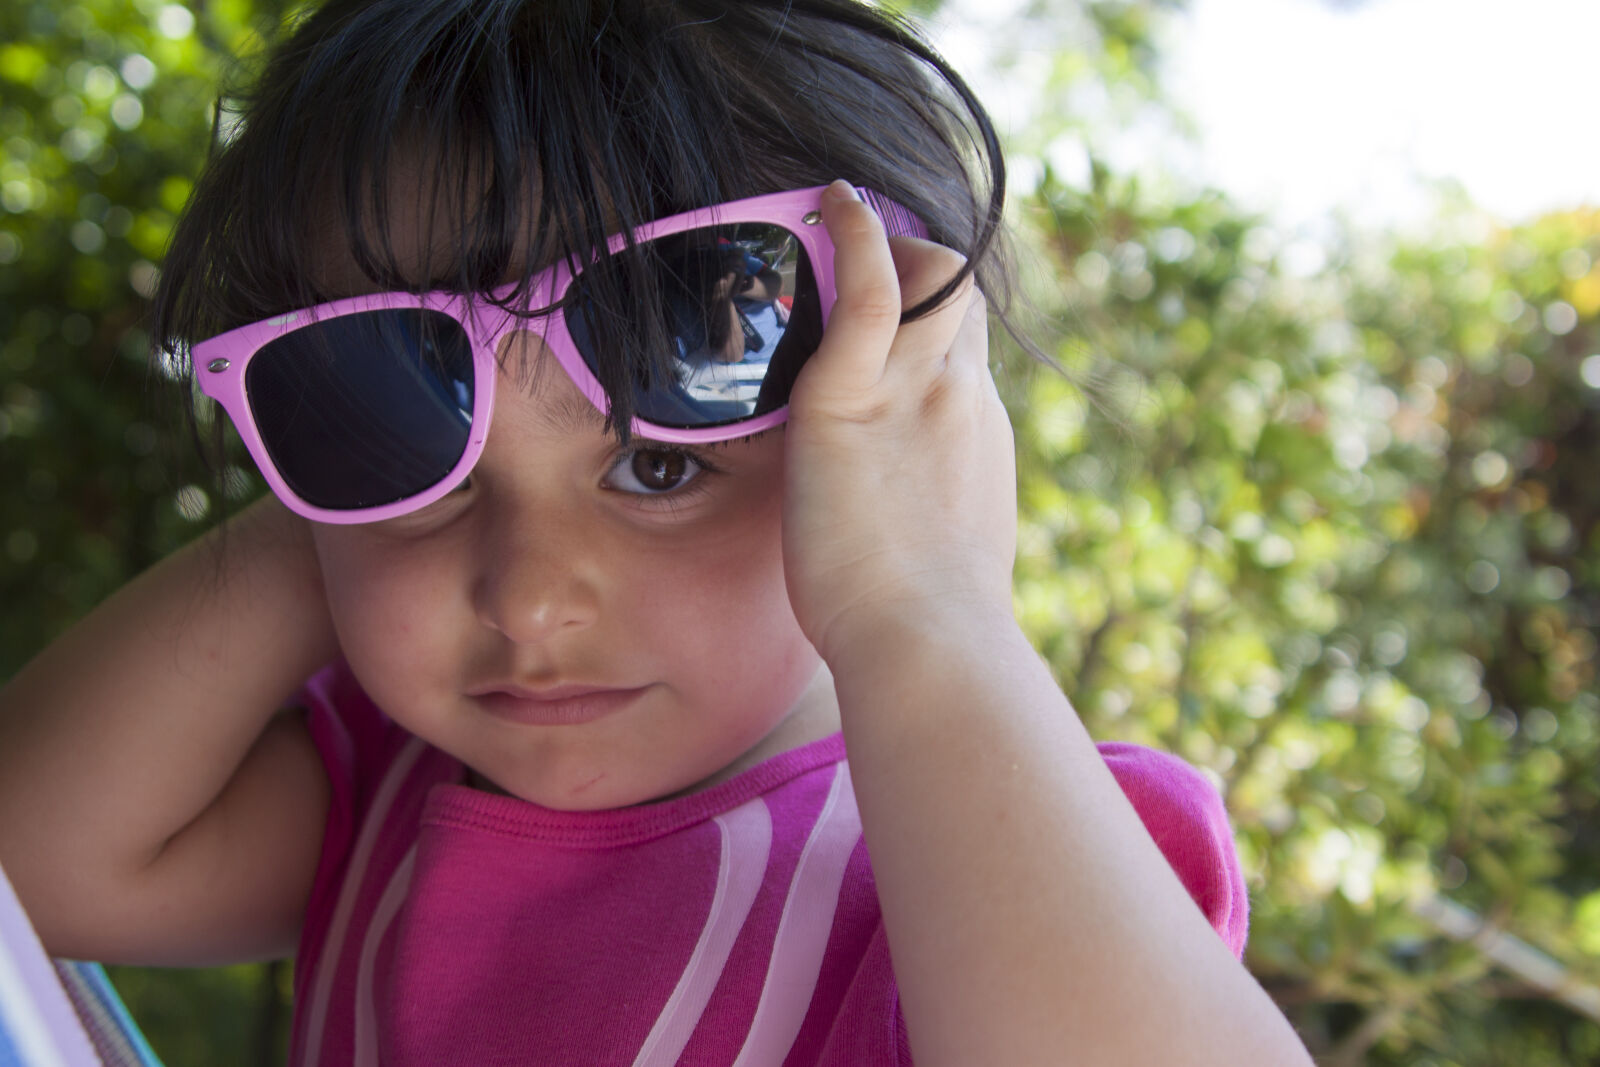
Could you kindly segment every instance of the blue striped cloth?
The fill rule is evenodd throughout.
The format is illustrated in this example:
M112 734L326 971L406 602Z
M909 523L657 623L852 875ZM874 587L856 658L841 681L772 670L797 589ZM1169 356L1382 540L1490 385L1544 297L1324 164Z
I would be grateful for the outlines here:
M161 1067L98 964L48 959L5 874L0 869L0 1067Z

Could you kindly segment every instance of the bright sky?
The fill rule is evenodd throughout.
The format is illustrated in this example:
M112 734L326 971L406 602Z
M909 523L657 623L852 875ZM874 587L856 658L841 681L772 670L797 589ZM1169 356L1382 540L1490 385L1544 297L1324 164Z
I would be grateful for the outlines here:
M1340 205L1362 221L1380 223L1415 217L1427 208L1409 177L1456 178L1479 205L1508 220L1585 203L1600 207L1600 137L1592 123L1600 30L1600 0L1377 0L1341 7L1318 0L1196 0L1169 43L1167 86L1200 125L1200 165L1215 183L1249 203L1297 220Z
M1600 207L1600 133L1591 125L1600 59L1600 0L1191 0L1189 13L1176 18L1163 45L1167 94L1198 126L1198 144L1185 148L1168 128L1136 129L1110 150L1119 170L1139 163L1228 190L1245 208L1272 213L1285 223L1308 223L1338 208L1363 225L1381 226L1424 219L1433 205L1427 179L1456 179L1478 205L1509 221L1584 203ZM1027 72L1048 66L1028 51L1049 47L1005 25L1020 0L950 0L935 41L973 81L1003 128L1026 123L1038 97L1026 88ZM984 52L1008 40L1028 62L996 78L981 71Z

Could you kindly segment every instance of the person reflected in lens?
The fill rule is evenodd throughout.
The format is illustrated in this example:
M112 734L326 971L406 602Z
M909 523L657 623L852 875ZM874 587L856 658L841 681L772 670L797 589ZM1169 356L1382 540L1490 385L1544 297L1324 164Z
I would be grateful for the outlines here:
M769 365L788 324L790 300L780 265L792 239L780 242L757 235L741 238L737 234L685 249L667 292L669 315L677 325L681 384L690 397L701 402L731 402L737 407L728 414L746 414L753 410Z
M777 343L782 337L788 320L788 308L784 302L784 280L782 274L756 250L735 245L734 252L740 259L739 267L744 271L742 284L735 291L732 304L744 338L742 358L746 362L770 360Z

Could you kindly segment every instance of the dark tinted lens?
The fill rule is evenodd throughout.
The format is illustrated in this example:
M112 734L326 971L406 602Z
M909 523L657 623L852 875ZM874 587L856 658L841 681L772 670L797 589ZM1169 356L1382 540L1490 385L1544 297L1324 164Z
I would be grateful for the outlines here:
M245 386L254 419L275 465L289 486L310 504L329 509L344 510L390 504L437 484L462 456L468 440L475 393L471 345L460 324L443 313L419 309L390 309L340 316L289 333L261 348L247 367Z
M635 394L635 413L650 422L679 428L704 427L744 420L783 407L800 369L821 341L822 317L816 284L805 250L792 232L775 224L755 223L707 227L658 238L643 247L656 273L657 306L634 308L638 315L657 315L666 325L676 369L676 381ZM589 322L598 311L584 293L584 276L578 275L565 306L566 326L585 362L598 373L599 359Z

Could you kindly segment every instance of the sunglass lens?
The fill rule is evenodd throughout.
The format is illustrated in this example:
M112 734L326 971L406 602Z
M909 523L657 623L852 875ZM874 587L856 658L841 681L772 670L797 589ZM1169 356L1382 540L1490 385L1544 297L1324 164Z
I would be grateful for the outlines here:
M634 308L637 315L659 314L672 349L675 379L635 394L636 414L659 425L683 428L707 427L740 421L781 408L799 371L822 339L822 312L816 282L803 245L789 229L766 222L702 227L647 242L642 250L653 270L654 307ZM564 310L568 332L590 368L601 378L594 320L599 302L587 296L585 275L579 274Z
M293 490L310 504L335 511L386 505L433 487L451 471L467 447L474 404L473 359L469 339L459 322L440 312L411 307L357 313L326 319L287 334L259 349L246 370L245 387L257 428L278 471Z

